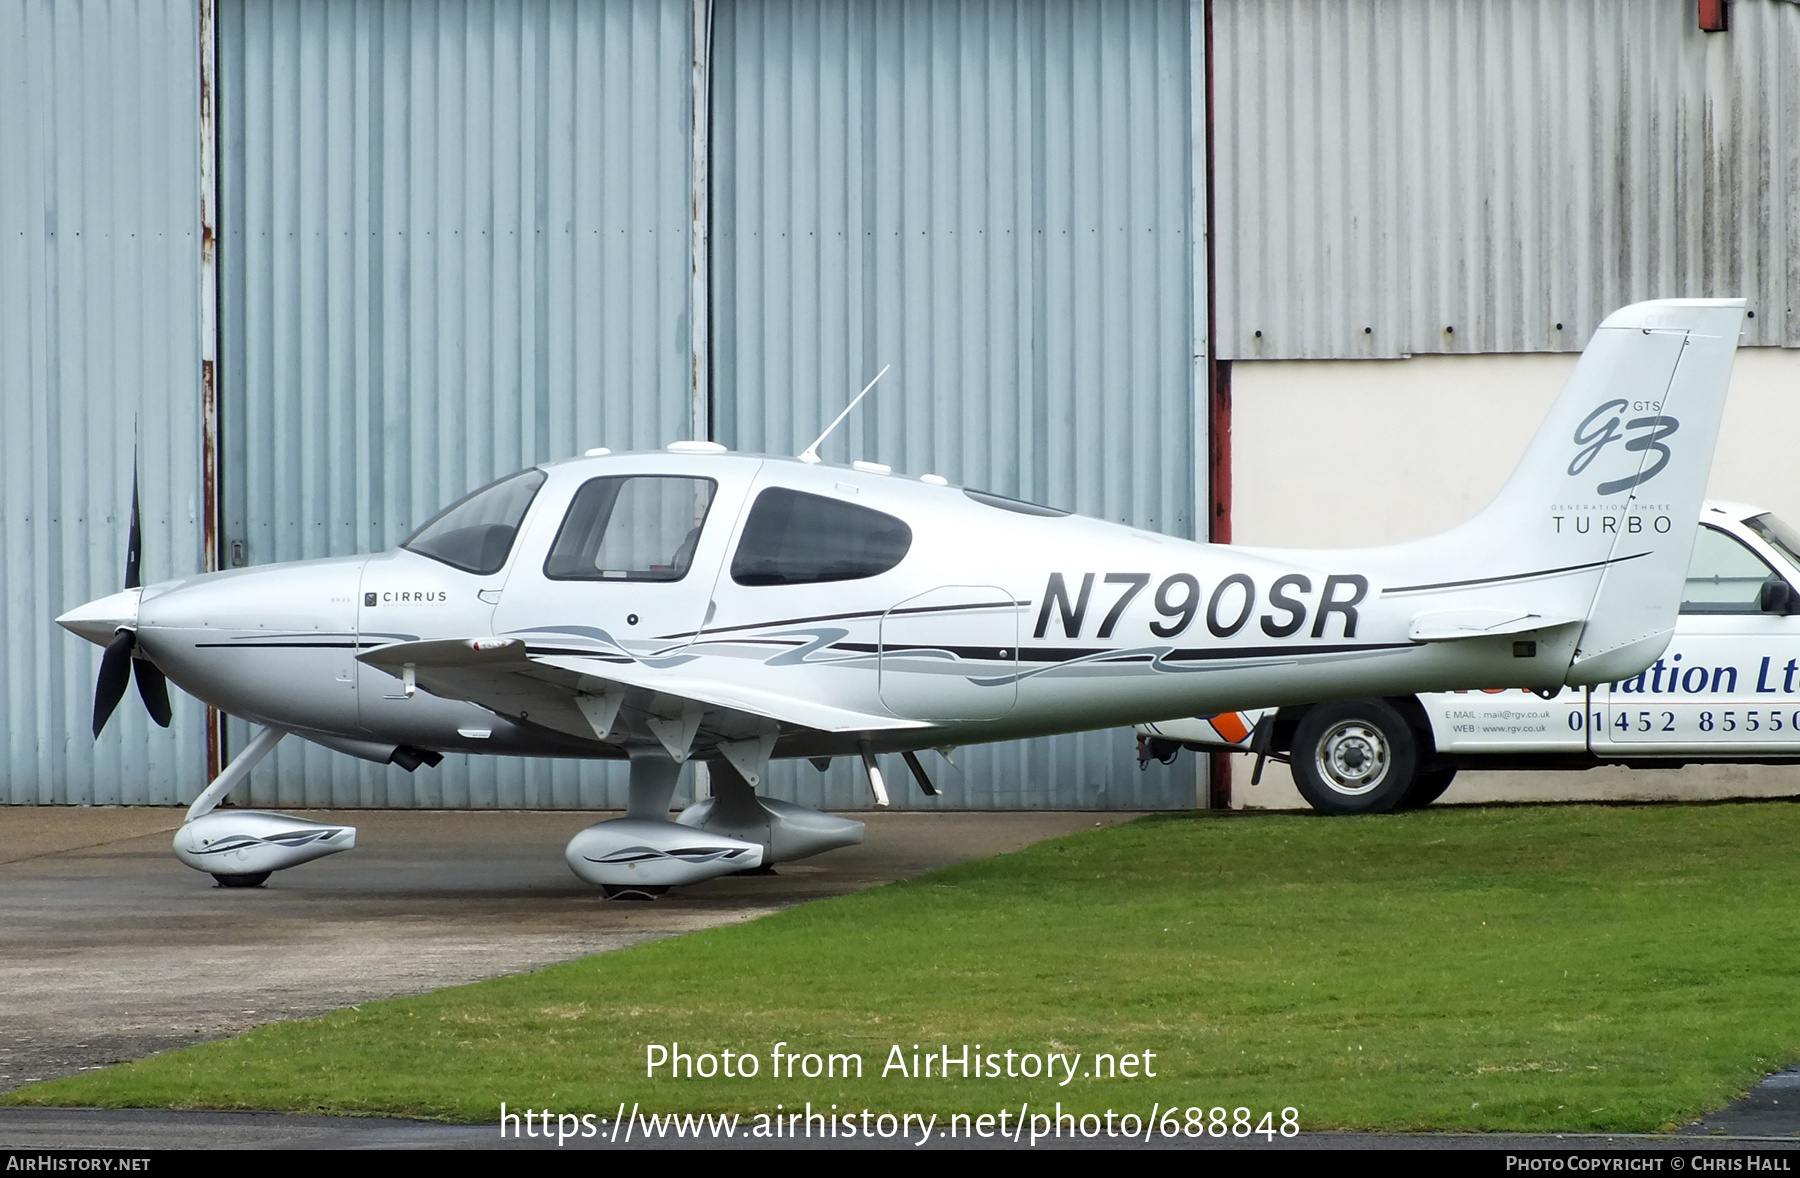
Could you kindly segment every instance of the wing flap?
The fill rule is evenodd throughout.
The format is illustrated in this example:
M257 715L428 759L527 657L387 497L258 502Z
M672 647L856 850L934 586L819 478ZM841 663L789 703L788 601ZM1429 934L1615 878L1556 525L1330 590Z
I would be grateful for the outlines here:
M530 660L536 665L697 701L706 705L824 732L843 733L911 729L930 726L924 722L866 713L736 684L681 677L672 679L669 672L634 664L624 664L579 656L547 656Z
M433 694L471 702L505 716L542 724L587 739L606 739L594 717L629 712L648 720L681 716L690 702L726 715L707 727L758 732L765 721L822 732L842 733L927 727L923 722L865 713L740 685L703 680L637 664L570 655L531 657L524 642L510 637L420 641L388 645L357 655L360 661L400 678L410 668L416 683ZM597 706L595 700L621 692L622 706Z

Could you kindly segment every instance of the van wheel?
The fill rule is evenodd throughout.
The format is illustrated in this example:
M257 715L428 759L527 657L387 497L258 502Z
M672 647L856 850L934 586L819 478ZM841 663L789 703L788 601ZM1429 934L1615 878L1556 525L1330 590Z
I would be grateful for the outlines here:
M1410 810L1423 808L1435 802L1447 789L1455 777L1457 770L1453 768L1416 774L1412 785L1395 809L1400 810Z
M1312 807L1326 814L1347 815L1382 813L1395 809L1406 797L1414 781L1417 756L1415 740L1403 717L1391 705L1377 699L1317 705L1308 711L1295 730L1290 761L1297 787Z

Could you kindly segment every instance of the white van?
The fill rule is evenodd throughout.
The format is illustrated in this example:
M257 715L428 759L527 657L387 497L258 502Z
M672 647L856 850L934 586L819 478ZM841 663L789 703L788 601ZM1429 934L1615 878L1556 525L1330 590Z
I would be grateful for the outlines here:
M1366 814L1428 805L1442 795L1459 769L1586 768L1604 764L1669 767L1694 762L1800 763L1800 534L1766 511L1738 503L1708 502L1704 507L1675 635L1657 663L1635 678L1544 697L1527 690L1498 688L1233 712L1139 726L1140 759L1170 760L1183 748L1256 753L1289 763L1295 783L1310 805L1329 814Z

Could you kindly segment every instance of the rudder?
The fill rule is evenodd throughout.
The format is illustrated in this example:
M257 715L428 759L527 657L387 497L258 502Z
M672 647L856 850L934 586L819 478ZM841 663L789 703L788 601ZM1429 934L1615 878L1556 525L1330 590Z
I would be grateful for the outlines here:
M1690 563L1742 321L1744 300L1671 300L1628 307L1608 319L1601 329L1621 336L1677 342L1677 352L1663 394L1653 402L1616 385L1607 389L1570 437L1578 448L1568 467L1568 479L1580 481L1571 489L1590 490L1599 514L1615 531L1566 682L1574 686L1605 682L1638 670L1662 652L1676 624L1683 581Z

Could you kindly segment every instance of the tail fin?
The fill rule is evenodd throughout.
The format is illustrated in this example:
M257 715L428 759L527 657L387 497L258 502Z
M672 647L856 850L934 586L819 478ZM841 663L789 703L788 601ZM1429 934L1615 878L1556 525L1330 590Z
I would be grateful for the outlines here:
M1450 568L1511 568L1514 582L1540 575L1568 586L1570 614L1584 623L1566 683L1593 684L1635 673L1660 654L1675 626L1682 584L1692 553L1744 310L1744 300L1726 300L1662 300L1631 305L1610 315L1597 331L1513 475L1493 502L1467 524L1419 545ZM1598 576L1558 576L1592 569Z

